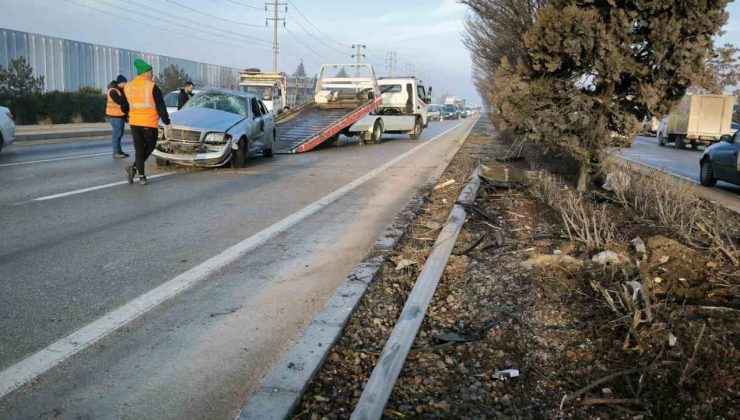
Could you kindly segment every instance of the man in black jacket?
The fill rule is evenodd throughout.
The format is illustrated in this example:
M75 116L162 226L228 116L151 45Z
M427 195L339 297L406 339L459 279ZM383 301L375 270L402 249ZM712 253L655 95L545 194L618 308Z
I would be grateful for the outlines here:
M188 101L193 95L194 84L188 80L185 84L184 88L180 90L178 97L178 105L177 110L181 110Z
M112 129L112 141L113 157L117 159L129 158L129 154L123 152L121 146L121 139L124 134L125 124L129 111L129 105L123 90L127 80L123 75L119 75L115 80L109 83L106 94L107 98L106 109L106 115L110 122Z

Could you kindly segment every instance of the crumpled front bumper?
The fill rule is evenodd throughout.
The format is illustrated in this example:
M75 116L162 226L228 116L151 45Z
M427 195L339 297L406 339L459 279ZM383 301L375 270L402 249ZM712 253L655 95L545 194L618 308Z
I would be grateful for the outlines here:
M168 141L160 141L152 154L156 157L178 165L198 167L219 167L229 162L232 151L232 142L230 139L219 151L209 152L166 152L160 149L161 146L167 149Z

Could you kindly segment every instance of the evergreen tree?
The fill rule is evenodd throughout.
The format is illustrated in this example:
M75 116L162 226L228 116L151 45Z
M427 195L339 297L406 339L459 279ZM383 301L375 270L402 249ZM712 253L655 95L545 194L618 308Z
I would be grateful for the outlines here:
M491 98L499 112L497 119L500 125L514 129L545 146L565 150L581 162L578 189L582 191L588 189L590 167L604 147L629 145L644 117L665 114L682 98L692 83L701 83L712 75L704 63L712 50L712 38L727 20L725 9L728 0L709 0L693 2L677 2L665 0L642 1L554 0L539 10L536 22L524 37L526 56L515 61L504 58L495 75Z
M155 79L155 81L164 94L183 88L186 82L190 81L190 76L181 68L177 65L173 64L164 69Z
M45 86L44 76L36 77L33 76L33 70L27 62L25 57L21 57L11 61L8 65L7 69L0 66L0 96L15 98L19 96L33 94L42 92Z
M293 74L293 76L300 77L305 77L307 76L302 58L296 70Z

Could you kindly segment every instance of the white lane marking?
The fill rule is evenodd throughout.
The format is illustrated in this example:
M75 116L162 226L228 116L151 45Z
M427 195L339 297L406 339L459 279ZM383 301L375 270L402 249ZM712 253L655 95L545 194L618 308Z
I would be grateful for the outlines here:
M211 258L114 310L30 356L0 372L0 398L2 398L70 357L94 344L101 339L153 309L164 302L187 290L214 272L223 268L240 257L326 207L343 196L377 176L392 166L425 147L464 124L460 123L331 193ZM472 131L473 123L467 132Z
M93 157L105 155L111 155L110 151L109 152L101 153L73 156L68 157L45 159L41 160L31 161L18 162L12 163L0 164L0 167L4 167L24 165L40 163L60 161L74 159L84 158L89 157Z
M46 196L35 198L30 200L22 203L26 203L32 201L45 201L75 195L97 190L128 184L128 181L122 181L101 185L95 186L77 190ZM148 176L147 177L148 179L152 179L164 177L174 175L174 172L169 172Z

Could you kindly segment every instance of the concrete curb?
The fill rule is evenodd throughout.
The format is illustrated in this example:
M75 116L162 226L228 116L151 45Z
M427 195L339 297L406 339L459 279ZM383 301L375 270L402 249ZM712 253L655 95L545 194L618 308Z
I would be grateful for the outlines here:
M16 141L37 141L42 140L65 139L76 138L99 137L112 135L112 130L88 130L86 131L62 132L53 133L55 132L45 133L21 134L16 134ZM130 134L130 129L126 128L123 134Z
M318 372L333 346L341 336L346 325L369 285L376 277L383 264L389 257L402 237L408 230L416 215L431 192L431 189L447 168L477 124L477 120L465 133L440 164L430 175L416 194L407 204L372 247L367 256L347 277L345 281L328 301L322 310L301 335L298 341L262 381L260 389L255 393L241 410L237 418L241 420L254 419L287 419L298 404L302 395L309 383Z

